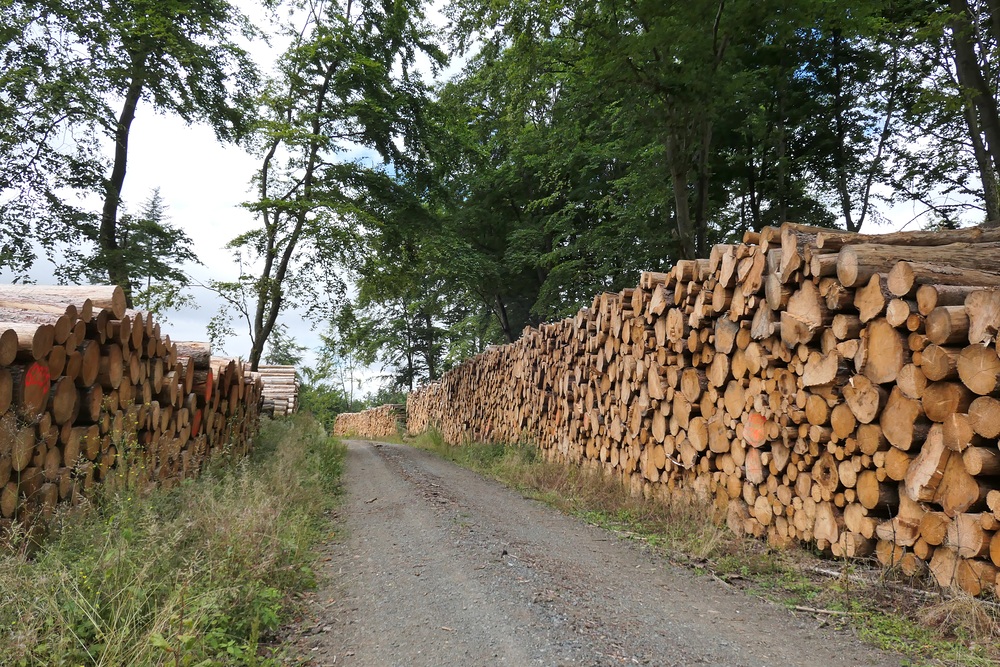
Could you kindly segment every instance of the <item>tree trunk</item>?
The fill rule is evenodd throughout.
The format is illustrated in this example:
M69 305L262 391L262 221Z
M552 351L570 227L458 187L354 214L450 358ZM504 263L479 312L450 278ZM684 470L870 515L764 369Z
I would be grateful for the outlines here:
M851 232L859 232L859 227L854 221L852 215L852 206L845 153L846 149L846 133L843 116L845 104L843 93L843 74L840 64L841 48L841 37L839 32L835 32L833 37L832 54L834 61L835 78L834 109L834 123L836 135L836 143L833 157L836 173L837 187L846 228Z
M781 83L778 92L777 137L775 151L775 163L776 195L778 202L778 223L788 220L788 209L787 162L786 158L787 148L786 125L785 121L786 95L785 83Z
M751 215L750 228L759 233L764 225L761 215L760 196L757 190L757 181L756 166L752 155L753 149L752 141L750 137L746 137L747 141L746 147L748 154L746 162L747 176L747 197Z
M506 307L500 295L498 293L494 298L493 310L497 316L502 331L506 341L511 344L515 339L514 332L512 331Z
M709 208L709 193L710 173L709 162L712 133L712 122L706 119L701 121L701 130L699 140L700 145L698 159L695 222L695 257L702 257L708 254L710 248L707 247L707 235Z
M1000 195L995 171L992 164L986 147L983 141L981 132L972 101L965 100L963 104L963 114L967 125L982 183L987 220L1000 220Z
M434 346L434 330L431 316L425 313L423 316L425 328L425 342L426 346L425 353L425 361L428 371L428 379L432 381L437 379L437 369Z
M667 140L666 150L673 190L680 259L693 259L697 258L696 247L696 236L694 227L691 217L688 189L688 167L681 144L673 130Z
M971 94L971 99L978 112L980 125L986 137L986 143L991 159L994 171L1000 170L1000 113L997 102L981 69L977 57L970 11L966 0L949 0L949 7L954 15L951 21L952 37L956 68L959 84Z
M122 260L117 235L117 219L123 185L126 173L130 127L135 117L135 111L145 83L145 54L132 54L132 76L115 130L115 151L112 172L106 186L99 235L99 249L103 255L110 282L120 286L125 290L127 306L132 308L132 298L127 267Z

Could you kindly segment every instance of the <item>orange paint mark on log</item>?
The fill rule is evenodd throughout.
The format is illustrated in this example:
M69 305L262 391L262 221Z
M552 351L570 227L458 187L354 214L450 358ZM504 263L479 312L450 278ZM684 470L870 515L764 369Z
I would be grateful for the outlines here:
M756 448L761 447L766 441L766 420L763 415L753 412L749 416L743 432L747 443Z

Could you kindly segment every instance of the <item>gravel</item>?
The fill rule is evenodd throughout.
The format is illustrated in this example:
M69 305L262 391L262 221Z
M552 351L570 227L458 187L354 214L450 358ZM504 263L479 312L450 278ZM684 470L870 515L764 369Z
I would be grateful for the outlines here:
M344 534L325 545L319 569L322 584L295 635L295 648L308 664L368 667L420 667L620 665L818 666L901 665L901 658L866 646L847 631L751 597L720 582L670 564L651 549L570 517L426 452L401 445L349 441L345 477L346 495L338 528Z

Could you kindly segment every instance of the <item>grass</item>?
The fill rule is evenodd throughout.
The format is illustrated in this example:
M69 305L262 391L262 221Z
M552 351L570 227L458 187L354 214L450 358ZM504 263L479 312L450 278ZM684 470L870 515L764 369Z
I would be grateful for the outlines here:
M737 537L711 521L713 508L686 495L656 499L632 497L617 478L563 463L546 461L534 444L474 444L453 447L445 443L440 433L432 430L419 436L411 443L519 490L525 496L534 498L632 539L641 540L659 549L670 560L779 605L812 609L818 623L851 627L862 639L882 649L904 654L908 665L958 665L973 667L1000 664L1000 616L994 603L955 593L928 599L913 593L899 573L881 568L875 560L832 562L802 547L780 551L769 548L762 541ZM841 575L832 577L817 572L840 571Z
M307 415L265 422L252 455L230 466L214 465L198 479L142 496L125 486L82 507L57 513L50 536L31 560L13 551L0 557L0 665L66 665L284 665L274 634L294 609L291 595L314 585L312 548L328 527L325 515L336 500L344 450Z

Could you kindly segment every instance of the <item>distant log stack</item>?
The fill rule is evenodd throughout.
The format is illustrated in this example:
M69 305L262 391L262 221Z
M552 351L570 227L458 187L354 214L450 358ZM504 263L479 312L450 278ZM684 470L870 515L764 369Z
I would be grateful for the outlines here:
M208 343L173 343L149 314L126 310L124 292L117 286L0 286L0 535L16 521L29 526L50 515L58 502L76 503L98 483L172 486L185 477L197 474L214 453L224 451L240 457L247 451L256 432L261 399L261 383L247 376L241 361L212 359Z
M356 413L342 413L337 415L334 426L334 435L341 436L347 436L360 435L364 437L385 438L397 436L405 430L406 406L402 404L388 404Z
M573 318L527 330L516 343L490 349L408 397L408 431L438 428L449 443L533 441L551 458L606 469L637 494L660 498L683 489L714 503L716 515L737 533L761 536L776 545L806 541L836 556L874 556L910 575L928 572L941 586L956 586L972 594L1000 588L1000 358L996 349L1000 320L1000 231L983 229L863 235L791 224L745 235L743 244L716 245L707 259L680 261L667 273L644 273L637 288L602 294ZM352 416L355 431L364 435L365 418Z
M287 365L260 365L258 369L263 386L263 405L262 412L275 417L285 416L295 413L298 409L298 396L300 383L297 377L295 367Z

